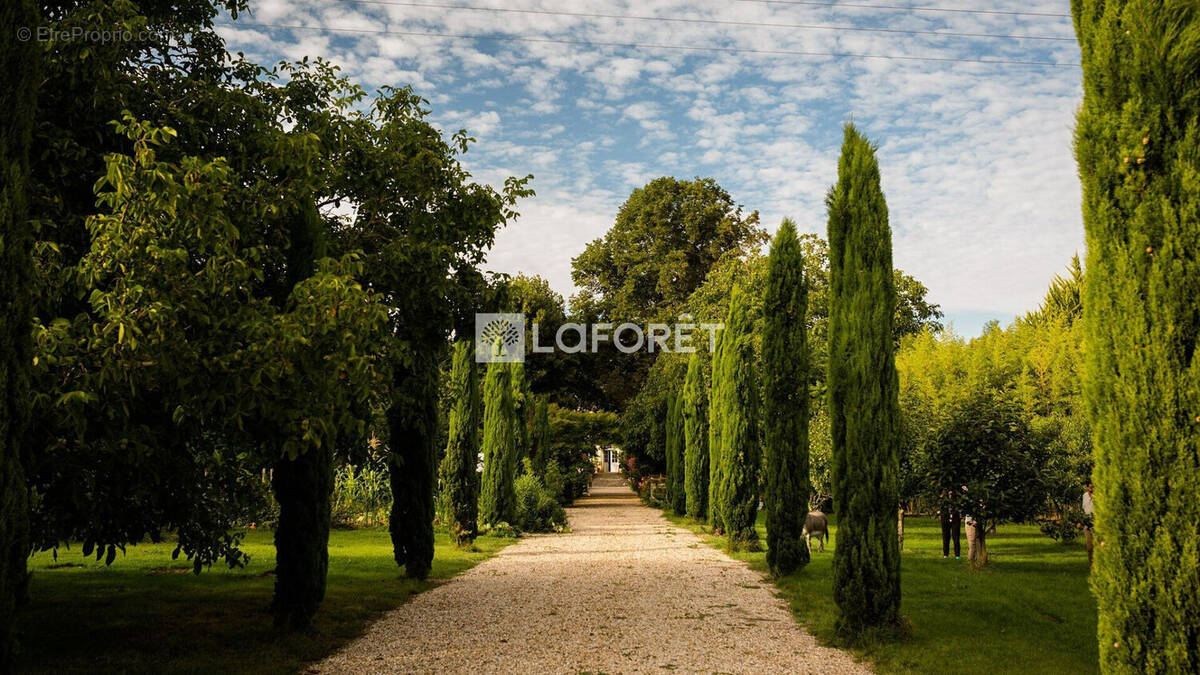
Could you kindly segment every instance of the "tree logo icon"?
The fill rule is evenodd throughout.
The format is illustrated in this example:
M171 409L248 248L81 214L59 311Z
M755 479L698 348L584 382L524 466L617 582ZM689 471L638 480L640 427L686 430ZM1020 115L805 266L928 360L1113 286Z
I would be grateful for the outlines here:
M507 362L525 362L525 317L523 313L476 313L475 318L475 359L477 363Z

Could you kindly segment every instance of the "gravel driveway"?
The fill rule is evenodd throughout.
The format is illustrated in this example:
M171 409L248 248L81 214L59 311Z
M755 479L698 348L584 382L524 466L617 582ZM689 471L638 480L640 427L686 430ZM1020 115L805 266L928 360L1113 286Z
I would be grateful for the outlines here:
M589 494L568 511L571 534L528 536L448 583L421 594L376 621L363 636L316 667L315 672L536 673L660 672L673 669L688 672L857 673L870 671L845 652L821 646L796 622L767 579L705 544L695 534L672 525L656 511L642 505L617 476L600 475Z

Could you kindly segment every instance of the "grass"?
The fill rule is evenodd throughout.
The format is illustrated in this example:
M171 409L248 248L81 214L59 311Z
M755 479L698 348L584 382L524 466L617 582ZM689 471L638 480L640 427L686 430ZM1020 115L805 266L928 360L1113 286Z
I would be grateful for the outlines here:
M274 631L268 611L273 585L274 549L269 531L251 531L243 547L252 556L248 567L236 570L214 567L196 577L186 562L171 560L172 543L133 545L109 567L82 556L77 550L59 552L57 563L48 552L32 557L31 601L23 616L21 672L48 673L83 672L226 673L230 672L291 673L329 654L360 634L368 622L380 613L404 603L408 598L476 565L512 541L486 536L478 538L472 551L458 550L444 533L438 533L431 580L422 583L404 578L393 560L391 543L386 529L334 530L329 543L330 564L326 596L310 634L285 634Z
M973 673L1019 672L1024 675L1098 672L1097 617L1096 605L1088 587L1088 563L1082 543L1060 544L1043 535L1035 525L1009 525L988 536L989 566L973 572L966 562L966 538L962 538L963 560L942 559L940 526L934 518L906 518L901 580L903 593L901 611L912 622L912 634L902 641L876 642L853 648L854 653L874 663L880 672L940 672ZM815 552L809 565L801 571L775 581L781 596L788 600L797 619L826 644L845 647L836 636L837 609L832 597L832 550L837 528L831 519L832 538L824 553ZM708 544L725 549L725 539L709 534L693 520L667 515L673 522L703 535ZM730 554L737 559L749 562L753 569L767 572L764 552ZM765 525L761 513L758 524L760 540L765 541Z

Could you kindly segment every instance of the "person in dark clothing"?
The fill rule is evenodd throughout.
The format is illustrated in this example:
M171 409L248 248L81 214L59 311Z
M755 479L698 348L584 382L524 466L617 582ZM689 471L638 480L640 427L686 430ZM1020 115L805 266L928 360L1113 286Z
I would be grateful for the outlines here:
M943 558L949 558L951 540L953 543L954 557L960 560L960 547L961 515L955 505L953 492L942 492L942 503L938 513L941 524L942 536Z

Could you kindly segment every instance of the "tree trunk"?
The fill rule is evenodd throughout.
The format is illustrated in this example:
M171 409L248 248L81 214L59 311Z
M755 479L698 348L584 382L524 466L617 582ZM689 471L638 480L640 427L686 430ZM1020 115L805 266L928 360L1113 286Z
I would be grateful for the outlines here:
M986 541L986 528L984 524L978 521L973 521L967 527L968 545L969 549L968 554L968 559L972 566L979 567L986 565L988 560Z
M332 450L327 446L312 448L295 459L282 458L276 465L273 475L273 488L280 512L279 521L275 534L276 560L276 578L272 608L277 626L294 630L307 629L324 596L328 563L328 550L333 482Z
M898 536L899 550L903 551L904 537L905 510L902 504L898 509L898 523L897 527L898 531Z

